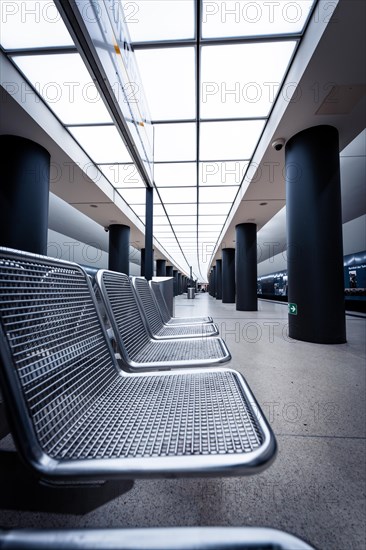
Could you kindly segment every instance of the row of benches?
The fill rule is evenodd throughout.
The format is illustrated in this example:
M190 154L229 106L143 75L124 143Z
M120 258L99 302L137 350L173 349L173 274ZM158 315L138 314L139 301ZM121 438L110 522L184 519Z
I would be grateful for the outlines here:
M230 357L224 342L216 336L158 340L149 335L130 279L123 274L101 271L97 276L101 296L114 332L121 358L118 363L103 324L96 297L87 274L76 264L5 249L0 249L1 385L14 439L23 458L39 476L52 479L171 476L176 475L229 475L248 474L265 468L275 456L276 446L273 434L246 382L238 372L224 367L197 367ZM135 279L134 286L141 292L140 283Z
M48 482L188 476L215 476L252 474L270 465L276 454L275 438L244 378L236 370L212 365L230 359L226 345L217 335L217 328L209 317L198 320L171 318L158 288L142 279L130 279L126 275L102 270L96 276L96 293L86 272L77 264L7 249L0 248L0 382L12 435L20 455L36 476ZM152 548L309 548L298 540L298 547L282 533L283 547L277 542L271 546L263 531L260 545L250 544L250 531L206 530L203 538L198 530L161 530L152 537L151 530L137 530L132 534L125 530L50 532L0 532L0 548ZM117 346L116 354L103 321L105 314L112 329Z

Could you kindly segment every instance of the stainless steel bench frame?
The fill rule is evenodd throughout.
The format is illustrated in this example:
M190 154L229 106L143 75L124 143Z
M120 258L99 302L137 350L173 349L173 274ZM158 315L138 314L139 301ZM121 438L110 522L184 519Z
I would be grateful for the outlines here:
M250 527L178 527L176 528L95 529L46 530L42 531L29 529L19 530L0 530L0 549L17 549L52 550L52 548L63 549L136 550L253 550L266 548L266 550L314 550L308 544L294 536L275 529Z
M133 372L142 371L158 370L182 368L209 367L215 365L220 365L231 360L231 355L224 341L220 338L216 336L207 338L205 336L200 339L196 338L170 339L165 341L161 340L154 340L150 335L145 318L140 309L137 298L133 289L131 281L127 275L106 270L99 270L95 279L103 302L106 313L109 319L122 360L125 364L126 368ZM147 338L150 343L162 346L165 344L170 345L175 342L179 345L183 340L188 346L191 342L193 346L197 346L200 340L204 345L206 340L218 342L222 351L222 356L218 358L196 359L192 360L188 359L153 361L139 363L130 357L122 336L105 286L104 275L108 276L108 274L119 277L129 283L131 287L131 291L136 309L143 325ZM121 297L121 306L123 305Z
M247 384L240 374L230 369L201 369L145 374L128 374L118 367L110 343L103 326L89 278L80 267L72 263L0 248L0 363L0 383L13 436L17 447L24 460L38 476L51 480L67 480L158 477L243 475L261 471L271 463L276 453L276 443L272 432ZM174 412L180 404L182 411L186 404L179 390L172 399L169 411L161 409L164 382L175 385L178 380L185 384L189 377L196 383L218 379L232 380L241 405L230 411L234 404L230 402L223 410L238 422L240 417L246 433L251 428L253 435L245 437L242 444L249 447L249 451L229 452L216 450L206 454L184 448L181 454L164 455L148 454L109 458L110 452L104 448L102 458L86 457L51 454L45 450L50 441L44 438L45 431L51 430L52 440L57 436L56 445L61 445L60 436L67 439L72 431L76 434L72 443L78 447L80 440L79 429L84 430L84 423L90 420L90 407L94 412L90 437L99 436L98 441L92 440L92 454L96 445L97 453L113 427L120 436L127 415L132 419L123 443L129 445L129 434L135 430L138 446L142 441L146 448L150 440L142 440L141 429L152 430L152 405L145 407L150 417L143 419L124 403L125 396L120 390L122 383L140 388L147 384L156 389L148 391L148 398L156 400L154 420L176 418L185 442L191 432L198 440L200 449L211 440L201 434L201 414L210 437L217 442L217 433L226 433L221 441L234 443L231 432L233 424L221 424L222 432L217 432L219 418L199 400L193 402L198 409L199 430L190 427L190 417L174 417ZM171 426L160 437L179 442L181 437ZM108 394L107 409L98 408L98 404L112 387L113 392ZM57 334L49 334L51 324L64 325ZM101 380L97 389L95 379L91 379L91 372ZM53 359L53 346L57 352L57 364ZM257 448L252 445L253 437L257 439ZM149 434L155 444L157 435ZM87 404L78 416L84 400ZM93 329L93 335L89 335L88 325ZM116 416L123 411L123 421ZM66 385L69 376L72 380L71 385ZM101 432L96 434L98 421ZM78 339L79 332L83 334L83 340ZM48 347L48 334L52 340ZM96 359L94 349L100 354ZM215 405L225 406L215 400ZM78 289L78 294L74 295L74 288Z
M149 285L151 289L152 295L155 300L159 313L164 324L168 326L172 326L182 324L184 325L189 324L209 324L213 323L212 317L208 316L205 318L199 318L195 317L187 318L171 317L163 295L160 288L158 283L155 281L149 281Z
M201 338L219 336L219 331L217 325L213 323L191 324L165 325L162 320L152 291L146 279L139 277L130 277L131 282L136 296L138 305L141 313L144 318L145 324L150 335L153 339L162 340L178 338ZM150 322L149 315L156 316L157 323L163 332L160 334L154 330L152 323ZM175 333L174 335L168 335L164 334L164 330L169 330ZM197 333L191 334L184 333L192 329ZM145 304L142 292L146 292ZM145 288L139 288L142 284ZM146 299L150 303L146 304ZM150 313L146 310L150 308Z

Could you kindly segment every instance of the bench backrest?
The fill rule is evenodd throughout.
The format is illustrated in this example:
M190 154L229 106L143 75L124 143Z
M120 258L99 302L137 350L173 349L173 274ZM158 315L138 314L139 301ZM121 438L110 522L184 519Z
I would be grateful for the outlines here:
M51 457L62 454L57 443L92 404L110 381L120 375L110 346L97 311L95 298L87 274L76 264L0 248L0 339L1 385L10 414L15 437L19 448L27 449L27 445L38 446ZM26 442L23 435L29 438Z
M157 334L164 326L156 304L153 297L152 292L150 288L147 280L143 278L134 277L132 280L135 289L141 304L149 326L152 334Z
M100 270L97 275L97 281L102 293L109 316L117 338L119 333L122 346L129 359L133 360L142 347L147 344L150 340L146 327L143 320L131 282L128 276L124 274L105 270ZM116 326L113 326L114 322Z
M164 323L168 323L171 318L167 305L158 283L151 281L150 282L150 287L156 299L159 309L161 317Z

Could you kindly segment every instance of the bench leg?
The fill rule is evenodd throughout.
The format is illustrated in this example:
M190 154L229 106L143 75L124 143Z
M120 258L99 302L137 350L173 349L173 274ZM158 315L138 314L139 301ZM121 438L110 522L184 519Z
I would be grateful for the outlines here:
M0 509L7 509L80 515L88 513L129 491L133 486L133 480L120 480L73 483L64 483L50 484L36 478L23 464L16 452L2 450L0 454Z

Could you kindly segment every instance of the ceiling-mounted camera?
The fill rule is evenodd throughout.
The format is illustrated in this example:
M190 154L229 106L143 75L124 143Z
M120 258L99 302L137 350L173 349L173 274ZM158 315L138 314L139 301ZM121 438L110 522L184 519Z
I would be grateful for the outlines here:
M272 147L277 151L281 151L285 144L285 139L283 138L278 138L272 142Z

